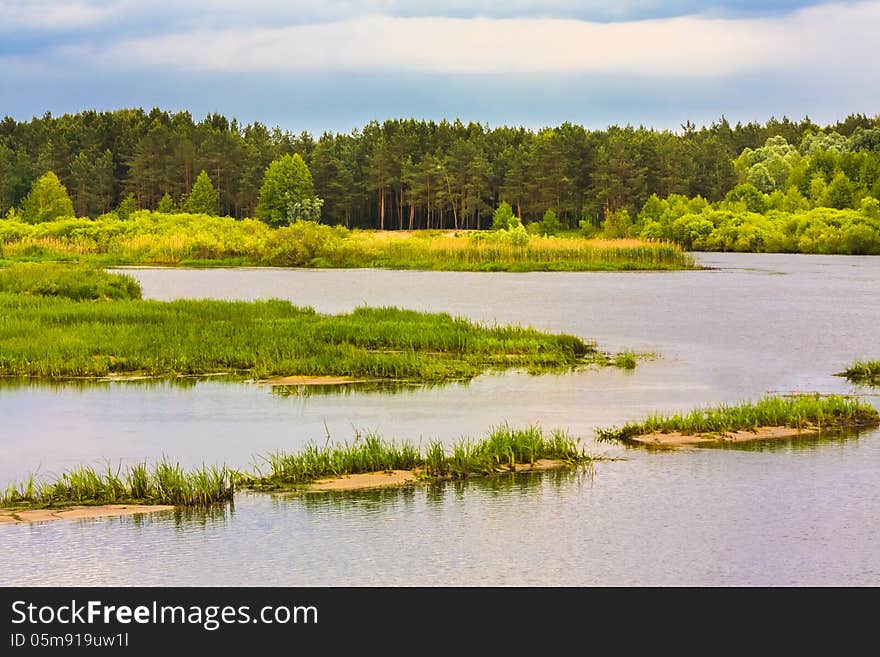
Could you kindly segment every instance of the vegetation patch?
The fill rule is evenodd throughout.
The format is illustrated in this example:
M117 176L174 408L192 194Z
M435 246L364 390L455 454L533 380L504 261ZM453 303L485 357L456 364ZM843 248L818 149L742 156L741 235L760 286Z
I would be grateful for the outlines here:
M837 374L837 376L842 376L851 382L861 384L876 386L880 386L880 361L858 361L854 363L847 369Z
M32 224L15 220L0 221L0 255L8 261L73 261L104 265L238 265L325 268L382 268L469 271L600 271L690 269L696 267L693 258L678 245L660 240L609 240L587 239L575 233L567 236L544 236L505 231L492 232L396 231L351 230L304 220L275 228L259 220L212 216L204 214L137 211L124 221L112 214L98 219L68 218Z
M757 402L738 405L723 405L670 415L653 415L640 422L596 430L597 439L601 441L616 441L633 445L650 445L665 446L789 437L798 435L863 429L880 425L880 415L874 407L860 400L839 396L799 395L788 397L765 397Z
M71 299L76 301L91 300L128 300L141 298L141 288L135 279L127 275L109 273L97 267L83 266L75 266L57 263L44 263L40 264L22 263L0 270L0 293L6 293Z
M299 453L278 452L260 458L253 472L232 470L215 466L186 471L164 459L151 469L145 464L130 466L124 471L110 467L100 471L86 466L64 473L54 481L39 481L33 475L24 483L10 484L0 498L1 513L9 518L25 510L104 505L98 514L103 514L107 505L164 505L198 507L230 501L237 488L265 491L305 487L318 481L356 475L371 475L339 486L322 482L316 489L348 489L396 483L458 479L520 471L572 467L589 467L602 458L585 454L577 440L558 430L547 434L535 426L517 430L502 424L481 441L463 439L448 450L438 441L430 443L425 450L415 445L384 440L376 435L356 436L352 443L320 446L312 443Z
M616 364L614 358L598 352L595 345L572 335L552 334L517 326L484 326L442 313L425 313L388 307L378 308L361 307L345 314L327 315L280 300L241 302L205 300L154 301L135 298L104 302L83 302L75 299L108 298L117 289L134 298L140 291L126 276L107 274L79 266L23 265L5 270L0 278L11 292L0 292L0 376L49 378L158 376L171 377L229 373L261 379L281 376L298 383L317 377L314 381L369 380L424 382L468 380L485 371L520 368L535 373L568 369L587 363Z
M144 462L123 469L109 466L100 471L86 465L64 473L54 481L39 481L33 474L23 483L9 485L0 497L0 508L13 509L61 508L74 506L135 504L142 505L203 506L231 500L234 492L234 472L224 467L202 467L188 472L178 464L163 460L151 467Z
M483 440L461 439L448 449L439 441L433 441L424 448L408 443L397 443L385 440L374 434L356 437L352 443L320 446L312 442L301 452L293 454L279 452L263 456L253 474L241 474L241 485L260 490L268 490L304 486L322 479L370 473L409 471L421 480L461 479L522 470L524 466L546 466L549 460L556 467L572 467L590 464L600 458L585 454L578 441L562 431L545 432L536 426L518 430L502 424L495 428Z

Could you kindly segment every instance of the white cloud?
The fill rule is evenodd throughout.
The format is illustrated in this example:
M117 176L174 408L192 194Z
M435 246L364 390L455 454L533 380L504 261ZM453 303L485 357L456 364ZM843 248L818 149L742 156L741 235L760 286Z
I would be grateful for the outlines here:
M111 67L214 72L300 72L307 71L473 73L582 73L657 76L718 76L765 71L850 69L869 70L876 67L876 34L880 24L880 2L870 2L854 5L824 5L773 18L723 19L702 16L610 23L595 23L569 19L411 18L372 16L337 22L280 27L209 30L163 35L65 51L68 55L97 60Z
M119 11L111 5L93 3L85 1L57 1L53 0L43 1L0 0L0 31L5 32L24 29L51 30L67 30L80 28L100 23Z
M191 0L175 3L164 0L0 0L0 33L14 33L20 30L52 32L57 31L71 32L81 28L103 25L113 20L131 27L146 23L152 25L198 25L219 26L266 25L273 26L348 19L372 15L399 16L457 16L462 17L485 16L503 17L522 16L569 16L617 19L640 12L668 9L682 11L699 4L692 0L622 0L611 2L600 0L295 0Z

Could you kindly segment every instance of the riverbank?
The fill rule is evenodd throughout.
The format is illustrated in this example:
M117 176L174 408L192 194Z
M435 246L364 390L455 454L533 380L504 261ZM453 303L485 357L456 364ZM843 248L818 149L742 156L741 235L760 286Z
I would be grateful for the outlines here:
M547 237L501 231L390 231L360 230L301 221L278 229L256 220L182 213L175 214L141 211L126 219L63 219L36 224L8 220L0 221L0 262L59 261L87 263L102 266L147 265L180 266L264 266L322 268L377 268L455 271L615 271L699 269L692 256L672 242L646 239L587 239L578 235Z

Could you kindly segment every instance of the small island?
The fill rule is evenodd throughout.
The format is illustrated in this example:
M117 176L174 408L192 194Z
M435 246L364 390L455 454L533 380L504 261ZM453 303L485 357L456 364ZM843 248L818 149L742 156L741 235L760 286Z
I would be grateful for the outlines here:
M880 360L873 360L871 361L857 361L845 370L836 374L845 378L852 383L874 386L880 386Z
M348 313L329 315L279 299L243 302L211 300L154 301L141 299L141 288L132 277L88 266L53 263L26 263L0 269L0 315L11 318L0 332L0 377L56 379L131 380L135 378L222 375L280 385L340 385L366 381L424 383L466 381L488 371L519 369L536 374L590 365L634 368L635 353L603 354L595 344L572 335L548 333L516 325L482 325L444 313L430 313L387 307L359 307Z
M178 464L164 460L150 467L145 463L114 469L109 467L99 470L87 465L65 473L53 481L37 481L33 475L23 483L9 486L0 496L0 523L96 517L169 510L179 507L205 507L230 501L237 490L272 492L308 492L363 489L567 468L589 469L605 457L588 455L577 440L561 430L546 432L536 425L520 430L503 425L492 429L483 440L462 439L448 449L439 441L430 442L425 449L413 444L388 441L376 435L356 435L352 443L319 445L312 443L299 453L276 452L255 459L262 464L249 473L220 466L204 467L187 471Z
M662 448L674 448L684 446L703 446L787 438L862 430L880 425L880 413L870 405L859 400L840 396L797 395L788 397L766 397L757 402L731 406L725 405L695 410L685 414L654 415L640 422L596 430L598 441L615 441L634 446Z

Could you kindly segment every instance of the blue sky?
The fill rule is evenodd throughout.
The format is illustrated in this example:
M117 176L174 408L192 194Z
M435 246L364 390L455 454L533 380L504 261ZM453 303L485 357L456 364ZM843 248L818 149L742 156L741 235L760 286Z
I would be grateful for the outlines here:
M617 2L510 0L296 0L192 0L172 3L153 0L0 0L0 114L25 119L35 115L137 106L191 111L196 118L215 111L245 122L256 120L298 132L349 131L373 119L404 117L472 120L491 125L511 124L537 128L569 121L595 128L628 123L675 129L685 122L708 123L723 115L735 122L786 116L830 123L853 113L880 114L880 70L876 49L880 17L880 0L830 3L797 1L700 3L687 1L621 0Z

